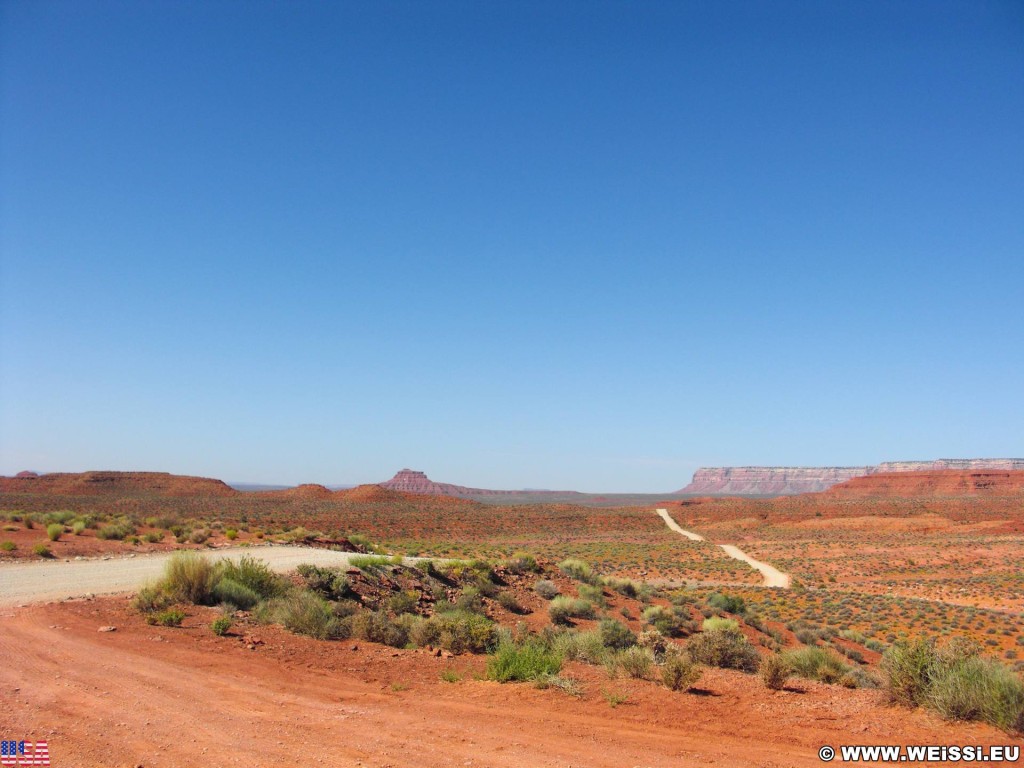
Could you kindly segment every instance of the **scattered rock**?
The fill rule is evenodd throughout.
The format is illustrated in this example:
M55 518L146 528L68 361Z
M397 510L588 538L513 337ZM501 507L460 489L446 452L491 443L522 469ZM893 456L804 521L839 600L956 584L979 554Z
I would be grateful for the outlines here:
M103 626L99 627L98 632L114 632L117 628L114 626L107 625L109 626Z

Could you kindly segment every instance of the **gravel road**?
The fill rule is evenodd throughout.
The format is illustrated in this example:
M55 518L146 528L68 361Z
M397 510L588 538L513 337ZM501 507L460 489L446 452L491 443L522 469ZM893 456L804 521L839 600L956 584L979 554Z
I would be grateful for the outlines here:
M159 578L172 552L131 557L114 556L109 559L90 559L78 561L43 561L27 563L7 563L0 565L0 605L20 604L85 596L133 592L149 581ZM238 548L202 552L203 556L216 560L224 558L237 559L245 555L265 560L274 571L286 572L305 562L325 566L347 565L353 553L337 552L324 549L290 546L263 546Z
M764 580L764 586L770 587L789 588L791 584L791 577L770 565L754 559L732 544L722 544L718 545L730 556L747 564L761 573ZM667 509L660 508L656 510L670 529L692 540L699 541L706 540L703 536L683 529L670 516Z

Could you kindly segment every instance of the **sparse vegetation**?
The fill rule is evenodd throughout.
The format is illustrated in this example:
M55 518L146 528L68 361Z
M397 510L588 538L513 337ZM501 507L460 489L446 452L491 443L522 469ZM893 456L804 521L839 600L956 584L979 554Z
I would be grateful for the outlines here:
M561 669L562 659L546 645L534 639L521 643L507 642L501 643L488 660L487 669L487 678L499 682L532 681L545 677L556 675Z
M760 656L740 630L729 628L707 630L691 638L686 646L688 652L693 660L704 665L753 672L757 672Z

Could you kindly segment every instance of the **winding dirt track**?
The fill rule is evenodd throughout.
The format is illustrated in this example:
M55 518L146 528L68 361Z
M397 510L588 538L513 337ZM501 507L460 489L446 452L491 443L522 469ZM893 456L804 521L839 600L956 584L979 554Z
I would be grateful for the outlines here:
M791 584L791 577L770 565L754 559L732 544L721 544L717 545L730 556L747 564L762 574L765 587L789 588ZM667 509L660 508L656 510L670 529L694 541L706 541L703 536L683 529L670 516Z
M158 579L173 552L132 557L116 557L65 562L42 562L3 564L0 568L0 605L7 605L79 597L89 594L96 595L115 594L135 591L149 581ZM239 559L246 554L266 561L274 571L287 572L304 562L324 566L338 566L347 565L351 556L358 554L296 546L264 546L231 549L200 553L212 559Z

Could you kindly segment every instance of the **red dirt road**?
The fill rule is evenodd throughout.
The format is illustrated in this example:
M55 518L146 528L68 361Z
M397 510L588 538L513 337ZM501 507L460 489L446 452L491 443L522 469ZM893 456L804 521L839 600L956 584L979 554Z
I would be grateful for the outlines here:
M215 637L209 629L214 609L192 609L182 629L147 626L122 597L6 610L0 618L0 697L0 731L5 739L48 740L54 768L102 766L132 767L321 765L374 767L493 766L524 768L542 766L726 766L757 767L820 766L816 751L822 744L907 743L964 744L1012 743L1010 738L987 726L944 723L932 715L887 707L878 692L849 690L801 681L793 691L770 693L752 676L709 669L699 684L702 694L675 694L650 682L608 678L603 669L571 664L562 673L582 680L583 698L525 685L501 685L472 678L485 666L483 657L436 658L424 651L400 651L361 642L323 642L290 635L275 627L235 626L239 634L257 635L263 642L250 651L240 637ZM627 694L629 700L612 709L601 691ZM448 667L463 675L459 682L443 682L438 675ZM116 632L97 632L102 625L116 625Z

